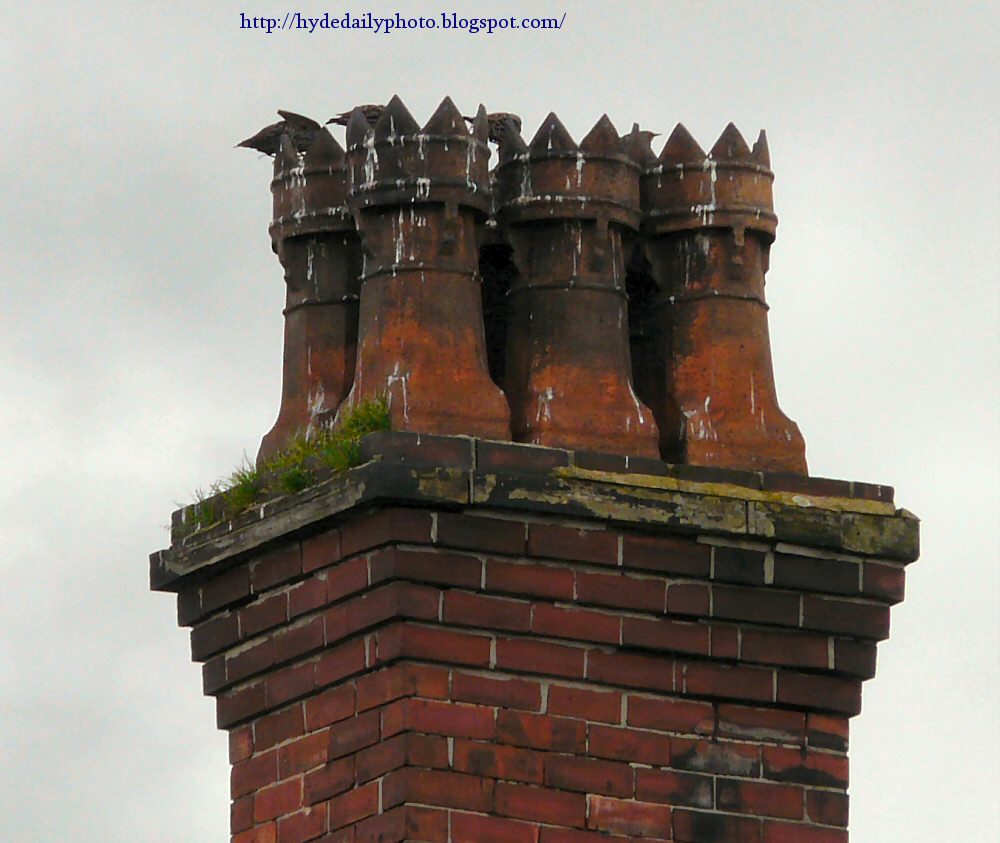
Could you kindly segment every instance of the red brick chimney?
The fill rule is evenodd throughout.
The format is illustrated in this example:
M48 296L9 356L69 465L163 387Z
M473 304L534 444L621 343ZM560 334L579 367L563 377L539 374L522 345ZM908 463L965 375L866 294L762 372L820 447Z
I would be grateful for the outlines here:
M327 134L297 162L287 146L276 163L274 239L289 282L282 410L261 451L274 454L295 433L329 423L338 402L388 395L394 430L364 437L359 464L296 493L270 497L212 526L192 525L193 507L175 513L171 547L151 556L151 587L178 593L179 623L192 628L192 651L230 739L233 843L474 843L598 843L610 840L662 840L680 843L844 843L847 839L848 721L860 711L862 682L874 674L876 643L888 636L889 607L903 598L904 566L918 556L918 521L894 505L890 487L808 477L798 428L776 406L762 283L775 227L765 140L750 150L732 125L707 156L680 126L657 159L637 132L622 140L605 116L578 146L552 114L529 145L508 130L491 180L483 109L469 131L447 98L422 129L396 98L372 128L358 111L348 127L347 161ZM480 295L480 247L487 241L513 249L502 383L489 379ZM351 297L361 291L356 325Z

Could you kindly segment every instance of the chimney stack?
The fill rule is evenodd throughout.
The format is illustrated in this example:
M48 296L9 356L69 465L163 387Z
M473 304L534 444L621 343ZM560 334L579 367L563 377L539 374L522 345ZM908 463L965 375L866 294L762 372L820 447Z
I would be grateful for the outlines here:
M847 843L848 721L860 711L862 682L874 675L877 643L888 636L890 607L902 599L906 565L918 556L918 521L894 503L891 487L806 476L803 441L776 402L762 285L774 232L770 164L763 134L751 151L731 124L707 156L680 125L657 157L638 128L623 139L604 116L578 146L552 113L529 144L508 130L491 179L485 109L468 128L448 98L422 128L395 97L372 128L358 111L347 124L347 154L324 132L302 158L287 146L276 156L272 237L288 279L283 397L278 422L262 443L262 458L280 451L294 436L341 424L365 398L386 397L393 428L363 437L354 466L226 512L223 499L191 505L174 514L171 546L151 556L151 586L178 594L178 614L230 742L233 843L483 843L597 843L640 839L694 843ZM507 336L505 365L487 367L482 302L491 306L491 336ZM512 262L491 264L508 245Z

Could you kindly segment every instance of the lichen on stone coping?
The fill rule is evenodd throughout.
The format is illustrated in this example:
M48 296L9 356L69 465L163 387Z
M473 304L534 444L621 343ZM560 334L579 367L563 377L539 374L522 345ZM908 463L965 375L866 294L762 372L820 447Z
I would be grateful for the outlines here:
M850 482L803 478L795 488L784 490L767 474L668 465L654 460L624 460L624 470L615 470L619 458L457 436L440 436L401 432L381 432L367 435L361 442L361 465L326 477L303 491L274 498L223 523L192 534L184 534L184 509L174 513L171 547L151 556L151 578L154 589L175 590L178 580L219 564L231 564L242 555L295 533L318 530L360 508L395 503L419 507L528 511L610 523L638 529L780 541L912 562L918 555L918 519L904 510L897 510L880 487L861 483L858 495Z

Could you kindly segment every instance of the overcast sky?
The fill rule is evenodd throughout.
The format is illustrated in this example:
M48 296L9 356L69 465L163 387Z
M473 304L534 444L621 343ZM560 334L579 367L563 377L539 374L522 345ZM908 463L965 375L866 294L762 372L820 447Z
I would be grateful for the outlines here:
M170 596L148 592L147 553L167 545L169 512L254 451L278 411L284 283L268 241L270 161L231 147L286 108L324 119L361 102L381 102L398 92L421 123L447 93L466 114L478 105L521 113L528 136L553 109L579 141L604 111L622 131L634 121L665 133L681 120L707 150L730 119L752 140L762 126L768 131L780 223L767 282L776 377L782 409L802 427L812 474L893 484L900 504L922 517L922 557L909 571L907 601L892 611L892 638L880 646L878 676L865 685L863 714L853 724L851 756L852 843L994 842L998 834L998 264L998 4L959 2L588 2L556 0L335 5L308 0L274 7L174 2L6 3L0 13L0 103L3 107L0 358L0 841L128 843L214 843L228 836L228 754ZM341 12L563 15L563 30L470 35L452 31L271 33L239 29L240 15Z

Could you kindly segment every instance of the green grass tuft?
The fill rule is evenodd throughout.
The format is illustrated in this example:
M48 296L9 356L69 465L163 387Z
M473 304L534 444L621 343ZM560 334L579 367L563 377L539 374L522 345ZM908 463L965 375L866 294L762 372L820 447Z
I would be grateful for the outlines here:
M295 436L283 450L257 468L245 454L242 463L225 479L213 484L207 496L200 488L193 493L195 500L186 513L184 535L190 535L222 521L230 519L252 507L265 497L274 494L292 494L302 491L318 481L317 469L325 467L340 472L361 463L360 439L366 434L391 428L388 400L384 395L374 399L362 401L342 412L337 428L320 430L309 436L302 434Z

